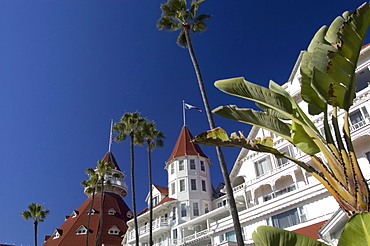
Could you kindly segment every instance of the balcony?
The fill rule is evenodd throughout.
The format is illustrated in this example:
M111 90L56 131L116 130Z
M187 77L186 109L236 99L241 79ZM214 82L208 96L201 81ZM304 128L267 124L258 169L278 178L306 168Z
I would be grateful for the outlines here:
M212 233L210 230L211 229L205 229L205 230L198 232L195 233L186 237L185 238L184 240L185 244L190 244L203 240L207 238L210 238Z
M162 218L153 221L152 231L154 235L154 233L158 233L164 230L167 231L171 228L170 227L168 221L168 220ZM139 234L140 238L145 238L143 237L149 236L149 224L146 224L146 225L139 227ZM129 242L133 241L136 239L135 236L135 230L133 230L129 232L128 239Z
M350 131L352 132L357 130L369 124L370 124L370 117L366 117L365 119L364 117L364 120L358 122L350 126Z
M198 232L195 233L188 236L183 239L172 239L172 244L170 245L190 245L206 239L210 238L213 233L210 229L205 229L205 230Z

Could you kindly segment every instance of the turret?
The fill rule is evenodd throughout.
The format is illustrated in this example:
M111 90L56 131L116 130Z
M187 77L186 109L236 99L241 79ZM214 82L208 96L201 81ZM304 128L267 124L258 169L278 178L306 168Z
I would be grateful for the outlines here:
M167 170L168 174L169 197L176 199L180 202L178 215L184 220L188 220L192 218L208 212L210 208L210 204L212 197L212 189L210 171L210 166L211 164L208 158L201 149L200 146L191 142L192 135L187 127L183 125L183 127L170 157L167 161L165 169Z
M106 182L110 181L111 187L109 188L105 188L106 193L107 192L112 192L119 195L122 199L123 198L127 195L128 191L128 189L127 185L124 180L125 176L123 172L120 169L112 153L113 152L108 151L102 159L103 161L112 163L113 165L112 171L105 176L105 180ZM89 192L88 194L86 187L85 189L85 194L89 196ZM95 168L95 173L97 170L97 168Z

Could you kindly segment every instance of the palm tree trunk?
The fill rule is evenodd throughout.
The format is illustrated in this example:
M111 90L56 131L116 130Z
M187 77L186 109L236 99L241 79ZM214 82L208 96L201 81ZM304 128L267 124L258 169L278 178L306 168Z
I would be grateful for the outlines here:
M95 199L95 188L94 188L92 196L91 203L88 216L87 229L86 237L86 241L85 245L88 246L89 244L89 238L90 228L91 216L91 212L93 208L93 204Z
M149 182L149 202L150 200L149 207L149 245L152 246L152 231L153 221L152 223L153 217L153 205L152 184L152 170L151 155L151 151L150 146L151 142L149 140L148 142L148 164Z
M227 197L228 203L230 207L230 212L233 220L236 236L238 246L243 246L244 244L243 240L241 227L240 223L237 209L235 201L228 171L227 167L221 147L217 146L216 147L217 154L222 174L224 179ZM203 101L209 123L210 129L214 129L215 125L208 101L201 74L199 66L194 53L192 45L188 26L185 26L184 28L188 50L195 70L199 86Z
M98 246L101 235L103 223L103 218L104 210L103 212L104 196L104 177L102 177L101 184L101 191L100 208L100 218L98 231L95 243L95 246Z
M131 180L132 198L133 214L134 218L135 234L135 242L136 246L139 246L139 235L137 219L136 204L135 186L134 171L134 134L133 130L130 134L130 146L131 164Z
M38 222L36 219L34 222L34 240L35 246L37 246L37 232Z

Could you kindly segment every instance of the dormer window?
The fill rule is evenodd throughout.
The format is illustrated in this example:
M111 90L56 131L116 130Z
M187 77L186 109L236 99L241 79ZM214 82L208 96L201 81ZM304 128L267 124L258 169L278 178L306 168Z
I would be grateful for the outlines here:
M92 214L90 215L95 215L93 214L97 213L97 211L93 209L89 210L87 212L88 215Z
M74 218L77 217L78 213L78 211L77 210L73 210L70 216L70 217Z
M119 235L120 231L118 227L115 225L113 226L108 230L108 234L113 235Z
M158 196L154 196L156 197L153 197L152 202L152 206L156 206L158 203L158 199L159 201Z
M86 234L87 232L87 228L85 226L81 225L76 231L76 234L79 235Z
M115 215L116 211L112 208L109 210L108 209L108 214L111 215Z
M52 235L50 236L54 239L56 239L59 238L62 234L62 230L58 229L55 229Z

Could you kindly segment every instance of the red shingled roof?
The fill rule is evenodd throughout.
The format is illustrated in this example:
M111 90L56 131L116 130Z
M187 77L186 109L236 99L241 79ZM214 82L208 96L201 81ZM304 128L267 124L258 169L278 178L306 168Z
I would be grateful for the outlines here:
M318 232L321 228L327 221L326 219L325 221L319 222L305 227L294 230L294 232L305 235L314 239L319 239L319 237Z
M121 245L122 237L127 230L126 222L132 218L127 214L131 213L129 208L119 195L114 193L106 192L104 198L103 210L104 214L102 231L99 245ZM88 214L87 212L90 208L92 196L89 196L81 206L77 209L78 213L77 217L70 216L57 230L62 233L59 238L55 238L48 236L45 237L45 242L42 246L78 246L85 245L86 234L78 235L76 234L76 230L82 225L87 227ZM91 221L89 237L89 245L94 246L99 224L100 212L100 201L101 193L96 193L93 208L98 213L91 215ZM119 235L108 234L108 230L113 226L117 226L120 231ZM112 208L117 212L113 215L109 215L108 212Z
M156 185L154 185L158 191L162 194L168 195L168 188Z
M198 144L192 143L191 141L193 137L189 130L186 126L183 126L174 148L170 157L167 162L177 157L188 155L198 155L203 157L208 158L203 152Z
M165 202L176 200L176 199L168 197L167 195L166 197L161 200L157 205L153 207L153 209L162 204L167 203ZM141 211L141 212L136 215L139 216L143 214L144 214L150 210L149 208L145 208L145 209Z
M102 160L106 162L110 162L114 165L114 169L121 171L114 156L113 156L112 152L107 152L103 158Z

